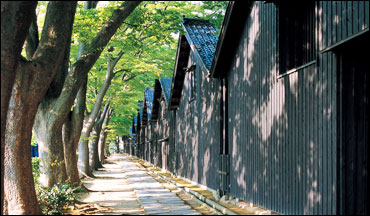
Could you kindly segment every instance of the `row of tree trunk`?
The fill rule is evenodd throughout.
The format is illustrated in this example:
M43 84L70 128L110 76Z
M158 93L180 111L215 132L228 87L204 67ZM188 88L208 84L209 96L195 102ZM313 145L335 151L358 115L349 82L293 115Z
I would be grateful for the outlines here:
M107 110L100 112L103 98L107 90L103 87L92 112L87 117L83 125L85 105L87 74L98 59L104 48L122 23L140 3L126 1L113 13L111 17L92 41L87 45L79 59L72 67L68 67L72 29L77 2L49 2L47 9L43 30L39 42L35 10L38 2L23 1L13 2L1 1L1 179L1 210L3 214L37 214L41 213L36 197L32 173L32 167L30 157L30 146L33 127L39 145L40 157L40 183L45 186L49 186L67 179L75 183L79 183L76 152L81 133L83 144L93 128L98 133L104 120L111 117L112 111ZM84 172L91 175L88 148L86 148L87 153L80 154ZM26 46L27 60L20 55L24 42ZM108 87L114 75L112 68L112 77L108 82ZM113 64L117 60L119 56L111 60Z

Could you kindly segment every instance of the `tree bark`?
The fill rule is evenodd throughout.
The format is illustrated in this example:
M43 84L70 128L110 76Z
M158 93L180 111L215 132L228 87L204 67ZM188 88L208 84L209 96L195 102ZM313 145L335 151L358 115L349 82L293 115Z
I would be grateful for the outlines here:
M84 113L85 109L86 94L87 84L87 80L86 78L77 95L76 101L73 109L67 117L63 126L63 139L64 153L66 165L67 174L71 184L79 185L80 181L78 169L77 157L76 153L78 145L79 140L83 126Z
M37 105L32 100L34 95L30 95L29 99L22 99L21 95L28 94L27 90L30 86L25 83L28 80L18 76L16 84L13 89L13 93L9 105L8 116L6 128L6 136L5 140L6 144L5 149L5 157L4 161L5 169L5 173L4 182L7 206L6 207L9 214L42 214L37 201L34 185L31 162L30 159L30 145L32 133L32 127L36 111L37 111ZM24 72L23 76L28 78L32 76L32 65L30 68L28 62L25 62L17 68L23 72Z
M71 184L74 185L79 185L81 181L79 177L77 152L78 144L81 133L83 126L84 114L86 107L87 80L88 76L86 76L84 81L81 86L79 90L74 104L73 109L68 115L63 126L63 143L64 149L67 174ZM92 9L96 7L98 1L86 1L84 8L85 10ZM80 41L77 57L78 60L84 52L84 43Z
M31 21L32 16L35 16L35 10L37 5L37 1L2 1L1 4L1 157L0 155L1 161L1 213L7 213L6 204L4 201L4 168L5 136L7 113L13 85L15 80L18 63L21 52Z
M39 147L40 169L40 184L44 186L49 187L60 182L64 182L68 178L66 170L66 166L64 158L64 151L62 133L62 129L65 118L66 119L68 112L66 108L61 108L61 106L68 106L72 102L68 103L60 104L58 99L61 95L68 71L69 68L68 63L69 63L70 51L71 37L68 37L64 52L63 59L59 66L55 75L43 99L38 108L34 125L34 129ZM72 30L73 20L69 25L71 26L66 33L71 36Z
M39 148L40 168L40 176L39 180L41 185L49 187L60 182L64 182L68 178L67 175L65 162L64 157L63 141L62 136L62 123L49 125L43 124L46 121L52 122L56 119L51 120L53 117L47 106L43 107L40 105L34 126L35 133Z
M116 148L116 153L119 153L120 152L119 143L119 136L116 136L115 142Z
M43 31L39 45L30 61L20 60L16 73L17 74L10 101L7 120L7 127L5 135L5 158L4 162L5 166L5 182L7 205L9 214L40 214L40 209L37 203L32 173L32 167L30 159L30 145L32 133L32 126L34 121L38 106L46 92L57 69L62 60L65 47L70 36L68 33L72 27L76 6L76 2L50 2L47 9Z
M100 134L99 145L98 143L99 149L99 159L101 164L104 164L105 162L106 150L105 152L106 146L106 142L105 144L107 133L109 133L105 131L106 128L109 124L109 122L113 114L113 109L109 109L107 116L104 120L102 127L102 129Z
M98 147L98 143L103 122L106 117L109 107L109 103L107 103L104 108L104 110L101 114L99 118L95 123L91 134L92 138L90 141L91 156L90 161L92 171L93 170L97 170L97 168L102 168L102 166L99 160Z

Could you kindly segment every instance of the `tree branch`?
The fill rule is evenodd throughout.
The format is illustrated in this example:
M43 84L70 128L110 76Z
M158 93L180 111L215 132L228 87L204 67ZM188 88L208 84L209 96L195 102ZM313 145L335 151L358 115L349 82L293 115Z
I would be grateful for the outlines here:
M35 52L38 46L39 42L38 33L37 18L35 13L34 12L32 19L31 25L30 25L28 34L26 38L26 42L25 47L27 59L30 60Z
M136 75L135 75L131 76L131 77L124 80L123 81L123 82L127 82L135 78L136 77L138 76Z
M139 25L135 25L124 21L123 23L125 24L136 28L140 26Z
M65 47L68 46L67 42L71 32L74 19L74 15L76 10L76 6L77 2L55 2L51 1L48 5L46 14L45 18L45 22L41 36L40 42L31 60L41 64L46 68L42 68L49 73L55 69L63 59ZM66 23L62 26L61 23ZM45 74L40 75L45 77Z

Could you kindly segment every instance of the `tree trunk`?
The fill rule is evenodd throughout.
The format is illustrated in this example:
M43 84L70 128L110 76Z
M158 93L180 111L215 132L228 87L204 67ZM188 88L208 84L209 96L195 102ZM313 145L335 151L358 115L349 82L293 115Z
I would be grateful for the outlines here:
M104 110L101 114L100 117L95 123L91 134L92 138L90 141L91 155L90 162L92 171L93 170L97 170L97 168L102 168L102 166L99 160L98 149L98 143L103 122L105 118L108 111L109 105L109 103L108 102L105 106Z
M21 76L17 76L11 99L9 104L8 117L6 128L5 144L5 160L4 158L5 170L4 183L8 214L41 214L41 211L37 202L36 193L35 191L30 156L30 145L32 134L32 127L37 109L38 102L33 99L37 97L34 92L30 95L29 88L30 86L27 84L28 78L32 77L32 71L28 71L26 70L28 63L24 63L25 65L19 65L18 69L24 71L23 77ZM24 95L28 95L28 97L24 97Z
M112 59L108 58L106 76L103 85L98 94L93 108L85 123L82 132L82 141L79 146L79 153L81 150L81 158L79 157L80 163L83 165L82 170L87 176L92 176L91 166L87 164L89 164L89 148L88 146L90 134L91 133L103 101L105 95L111 83L111 82L115 75L114 68L123 55L123 52L120 52L116 58ZM98 154L97 152L93 155ZM94 167L95 169L95 164Z
M18 63L22 48L24 42L33 16L35 16L35 10L37 5L37 1L7 1L9 2L2 1L1 4L1 157L0 155L1 163L1 213L7 213L6 204L4 201L4 168L5 136L7 113L13 85L15 80Z
M87 48L90 52L82 56L74 65L74 74L79 74L83 77L87 76L88 71L90 70L100 55L106 45L122 23L141 2L142 1L125 1L120 7L119 9L115 10L111 17L97 35L91 42ZM84 125L79 145L79 164L81 164L81 171L86 175L92 176L89 164L88 139L89 136L96 117L100 109L94 108L92 112Z
M70 110L77 93L83 81L94 64L99 57L103 49L126 17L133 11L140 2L124 2L119 10L115 10L111 17L107 23L92 41L86 50L88 50L88 53L82 56L73 66L72 70L70 70L65 80L63 79L65 70L60 70L60 77L55 80L55 85L51 85L49 90L50 94L44 99L43 104L48 107L48 110L56 116L49 121L49 119L40 118L40 124L47 125L48 127L52 126L55 128L60 129L60 135L61 133L62 127L53 126L56 125L63 124ZM83 168L82 171L89 175L91 175L89 168L85 163L86 168ZM88 137L91 130L89 131L84 131L84 137ZM51 148L52 143L44 143L47 148ZM86 151L81 157L87 159L88 164L88 152L85 158ZM43 134L38 134L37 137L43 136ZM65 54L65 56L69 55L69 52ZM42 120L46 120L43 123Z
M37 203L32 173L32 167L30 157L30 145L32 134L32 126L34 121L38 106L46 92L57 69L62 60L67 40L72 35L68 35L72 26L76 6L76 2L50 2L47 9L43 31L39 45L31 61L19 60L22 57L18 56L19 65L16 71L17 74L10 101L7 119L7 127L5 135L5 160L4 158L5 170L4 183L6 187L5 194L7 201L8 214L40 214L40 209ZM21 45L23 45L24 39Z
M65 122L63 126L63 138L64 156L67 175L69 180L72 185L77 185L81 182L80 181L77 164L77 156L76 154L77 146L75 142L76 138L75 139L76 136L74 128L75 128L73 118L72 116L73 114L72 110L66 119Z
M86 78L78 93L75 104L73 109L67 117L63 126L63 143L65 156L66 168L68 177L71 183L76 185L80 183L78 168L77 157L76 153L78 145L79 140L83 126L84 113L85 109L86 94L87 84L87 80Z
M63 60L59 66L57 72L52 81L47 91L45 96L39 106L34 125L34 129L39 148L40 168L40 183L44 186L49 187L60 182L64 182L68 177L66 171L66 166L64 158L64 152L62 132L62 127L70 109L66 107L72 106L73 100L70 102L65 101L62 105L58 97L68 98L63 91L64 83L69 84L69 79L65 80L68 73L70 52L71 37L68 37L63 56ZM72 35L72 28L70 28L67 34ZM28 53L32 54L32 48ZM73 26L73 19L70 25ZM67 106L64 108L60 108L63 106ZM30 46L32 43L28 43Z
M115 142L116 148L116 153L119 153L120 152L119 143L119 136L116 136Z
M106 118L105 118L103 123L101 132L99 142L99 159L101 164L104 164L105 162L105 157L107 154L105 150L107 145L106 146L105 140L106 142L107 131L106 133L105 129L109 124L109 122L113 114L113 109L110 109Z
M62 128L63 122L59 122L54 118L53 113L49 111L48 106L44 107L40 104L34 126L35 133L39 148L40 168L40 183L41 185L49 187L60 182L64 182L67 178L66 167L64 159L64 155L62 135ZM45 124L45 120L51 125Z

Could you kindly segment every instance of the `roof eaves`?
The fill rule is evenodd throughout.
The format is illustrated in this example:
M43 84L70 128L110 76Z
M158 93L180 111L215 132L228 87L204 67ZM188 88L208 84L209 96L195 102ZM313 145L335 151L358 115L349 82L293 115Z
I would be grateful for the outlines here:
M232 57L231 53L234 53L244 26L243 24L246 20L250 12L253 1L242 1L238 2L234 1L230 1L225 14L225 16L221 28L219 38L217 43L214 57L211 66L209 73L209 76L216 78L220 78L225 76L228 71ZM227 52L223 51L226 49L230 50Z

